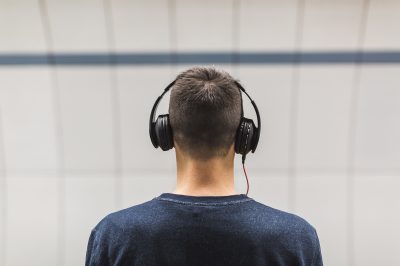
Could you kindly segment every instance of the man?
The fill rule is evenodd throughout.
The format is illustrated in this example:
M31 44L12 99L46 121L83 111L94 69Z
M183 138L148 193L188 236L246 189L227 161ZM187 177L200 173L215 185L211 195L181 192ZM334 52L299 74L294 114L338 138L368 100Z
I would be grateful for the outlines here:
M89 240L86 257L86 266L101 265L169 265L173 266L214 265L296 265L319 266L322 262L319 240L315 228L298 216L275 209L260 203L245 194L237 194L234 185L234 171L235 139L242 115L241 96L237 81L224 71L203 67L196 67L180 73L177 77L171 89L169 110L169 119L176 156L177 168L177 185L173 192L165 192L149 201L108 215L99 222L92 231Z

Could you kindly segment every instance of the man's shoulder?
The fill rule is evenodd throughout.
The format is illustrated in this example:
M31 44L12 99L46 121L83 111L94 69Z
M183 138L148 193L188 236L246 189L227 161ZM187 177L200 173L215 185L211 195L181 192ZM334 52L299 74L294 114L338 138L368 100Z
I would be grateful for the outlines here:
M296 237L302 238L307 237L313 240L316 236L316 230L312 224L304 218L296 214L271 207L255 200L254 199L253 209L254 207L254 212L260 224L272 231L280 235L280 237L286 235L291 238Z
M298 258L302 258L312 265L322 265L322 261L319 241L316 228L304 218L296 214L274 208L254 200L251 216L256 219L256 221L251 228L258 228L255 232L260 240L261 244L266 243L264 246L270 251L273 249L286 254L291 254L292 257Z
M146 224L156 212L155 208L156 206L154 199L145 202L128 207L108 214L102 218L94 228L94 230L100 230L111 229L114 231L120 231L122 232L128 229L135 229L135 227Z

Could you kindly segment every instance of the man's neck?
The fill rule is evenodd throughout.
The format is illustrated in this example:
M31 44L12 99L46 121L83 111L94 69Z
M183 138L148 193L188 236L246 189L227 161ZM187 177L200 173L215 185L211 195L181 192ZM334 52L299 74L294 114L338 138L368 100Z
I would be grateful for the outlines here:
M225 196L239 194L235 191L234 182L234 170L233 163L234 154L225 158L214 158L207 161L199 161L190 159L181 155L182 154L177 153L177 184L173 193L177 194L197 196Z

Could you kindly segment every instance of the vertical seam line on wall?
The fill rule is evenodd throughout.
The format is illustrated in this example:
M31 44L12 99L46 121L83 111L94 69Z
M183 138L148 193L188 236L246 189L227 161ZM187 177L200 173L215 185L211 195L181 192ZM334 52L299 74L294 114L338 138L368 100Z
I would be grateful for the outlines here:
M240 18L241 4L240 0L232 0L232 53L231 57L232 63L231 62L232 72L233 76L238 76L239 57L239 53L240 47L239 48L240 33L239 29L240 22Z
M122 165L122 156L121 133L120 111L119 92L119 86L117 78L117 74L115 50L115 34L114 30L113 17L111 5L112 5L110 0L103 0L103 6L105 19L106 35L108 46L110 53L109 58L110 62L109 69L110 73L111 97L113 124L113 130L114 158L114 165L115 169L114 173L115 187L114 193L115 199L115 208L117 209L121 208L123 204L122 183L123 174Z
M176 77L176 73L178 68L178 58L177 35L178 33L176 19L177 21L176 14L176 0L169 0L167 4L168 20L169 39L169 43L170 61L169 68L171 79L173 79ZM173 88L171 88L172 89L168 92L170 95ZM172 81L173 80L169 81L168 82L168 83ZM168 108L168 113L169 111L169 106ZM171 178L175 178L177 177L173 177Z
M299 72L301 57L299 51L301 49L303 30L303 25L305 9L305 0L298 0L296 26L295 49L296 51L294 61L292 73L292 90L290 98L291 105L290 116L289 134L290 138L289 143L289 151L288 192L288 205L290 211L295 212L296 210L295 202L296 200L296 170L297 128L298 103L299 79L300 74Z
M169 0L168 3L168 23L170 43L170 67L171 75L174 76L177 68L177 48L178 50L177 43L177 37L176 8L176 0Z
M354 265L355 261L354 252L354 232L355 202L355 149L356 137L357 115L358 104L360 95L360 92L362 64L365 37L367 26L367 22L370 3L369 0L364 0L362 6L359 36L358 35L357 45L359 49L356 60L353 79L353 83L350 106L350 113L348 137L348 154L347 177L347 202L348 200L347 209L347 235L348 265Z
M241 4L241 0L232 0L232 6L233 4L232 11L232 65L231 63L232 69L232 74L234 77L238 77L240 81L240 60L239 56L240 48L240 33L241 35L240 26L240 18L242 5ZM242 171L238 171L242 174L240 180L243 180L244 176L244 174ZM241 94L241 101L243 101L243 99ZM251 182L251 180L248 181Z
M2 243L2 248L0 248L0 265L6 265L6 258L7 236L6 232L7 226L7 214L8 210L7 203L7 195L8 197L7 188L6 160L5 157L6 156L5 149L5 144L3 130L3 123L1 105L0 108L0 156L1 160L0 164L2 168L0 168L0 192L1 202L0 206L1 210L1 217L2 221L0 230L2 231L0 235Z
M53 95L53 104L54 112L53 116L57 140L56 149L57 151L59 172L58 185L59 198L58 207L58 226L59 224L58 233L58 262L60 266L65 265L65 235L66 229L65 220L66 216L65 209L65 170L64 151L63 134L61 110L60 95L57 72L57 68L54 55L54 43L51 31L50 20L48 12L48 6L46 0L39 0L38 2L41 15L45 41L48 49L49 50L48 55L49 69Z

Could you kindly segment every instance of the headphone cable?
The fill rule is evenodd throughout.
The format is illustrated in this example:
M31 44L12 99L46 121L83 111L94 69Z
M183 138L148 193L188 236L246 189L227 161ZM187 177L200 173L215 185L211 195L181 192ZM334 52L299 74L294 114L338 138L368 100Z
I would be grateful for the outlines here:
M244 162L245 163L246 154L245 153L242 157L242 164L244 173L246 178L247 186L246 197L248 194L249 188L249 184L248 177L246 171L245 166Z

